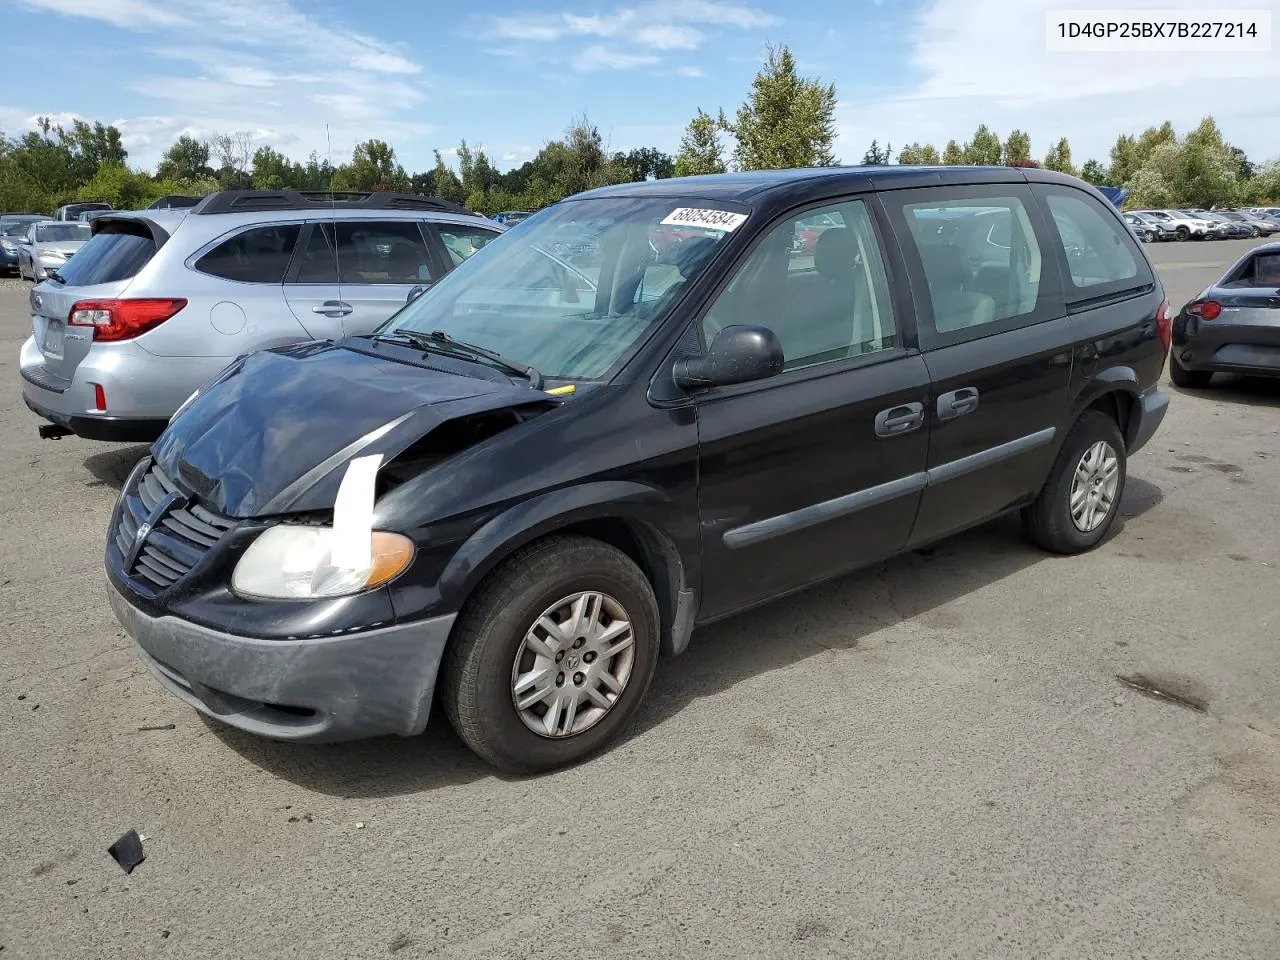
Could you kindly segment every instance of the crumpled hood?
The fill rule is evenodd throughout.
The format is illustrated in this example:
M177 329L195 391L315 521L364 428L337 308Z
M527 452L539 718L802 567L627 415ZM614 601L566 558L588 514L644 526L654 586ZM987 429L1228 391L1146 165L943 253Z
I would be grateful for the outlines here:
M246 517L331 508L346 463L353 457L381 452L387 460L447 420L484 411L547 402L547 394L505 381L472 378L371 356L324 341L251 354L232 365L174 420L152 449L158 466L224 516Z

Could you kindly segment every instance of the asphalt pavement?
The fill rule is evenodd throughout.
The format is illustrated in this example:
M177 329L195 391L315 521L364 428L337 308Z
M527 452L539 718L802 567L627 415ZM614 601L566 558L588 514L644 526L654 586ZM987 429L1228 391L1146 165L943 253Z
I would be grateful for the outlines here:
M1024 543L1014 522L1002 521L696 633L688 655L662 664L647 704L621 743L583 766L534 779L502 778L470 755L438 716L422 738L324 746L267 743L205 721L160 688L139 664L105 603L101 558L107 517L120 483L145 448L36 438L36 420L20 402L17 350L29 331L24 286L0 287L0 542L0 958L28 958L718 957L997 958L1279 958L1280 946L1280 381L1221 380L1205 392L1176 391L1162 432L1132 460L1121 525L1092 555L1050 558ZM1176 308L1219 274L1247 242L1161 244L1149 248ZM125 876L106 849L130 828L142 834L146 861Z

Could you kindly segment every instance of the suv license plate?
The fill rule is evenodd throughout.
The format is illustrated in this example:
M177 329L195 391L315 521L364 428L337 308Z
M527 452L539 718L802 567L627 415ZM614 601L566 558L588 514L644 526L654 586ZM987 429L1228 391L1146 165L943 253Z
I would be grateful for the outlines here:
M65 327L62 321L49 320L46 328L42 350L45 355L56 359L61 359L64 353Z

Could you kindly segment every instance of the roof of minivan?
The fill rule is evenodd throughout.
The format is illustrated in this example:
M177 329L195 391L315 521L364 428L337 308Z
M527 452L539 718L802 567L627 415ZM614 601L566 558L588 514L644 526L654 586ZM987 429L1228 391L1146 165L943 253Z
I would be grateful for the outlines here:
M598 188L570 199L622 196L663 196L692 197L747 202L775 191L791 193L812 189L814 193L829 193L834 186L853 190L898 189L956 184L1042 182L1083 185L1077 178L1037 168L960 166L889 166L826 167L743 172L634 182Z

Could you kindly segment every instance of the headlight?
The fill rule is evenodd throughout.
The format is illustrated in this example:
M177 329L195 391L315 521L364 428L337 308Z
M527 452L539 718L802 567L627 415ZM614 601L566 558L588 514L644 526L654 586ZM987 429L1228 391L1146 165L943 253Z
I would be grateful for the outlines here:
M333 566L334 529L327 526L322 527L281 524L269 528L254 541L239 560L233 573L232 586L236 593L250 598L273 599L307 599L344 596L375 588L392 580L407 568L414 555L413 542L401 535L383 531L372 531L369 564L364 570Z
M17 249L16 245L12 242L6 239L0 239L0 248L10 253L15 253Z

